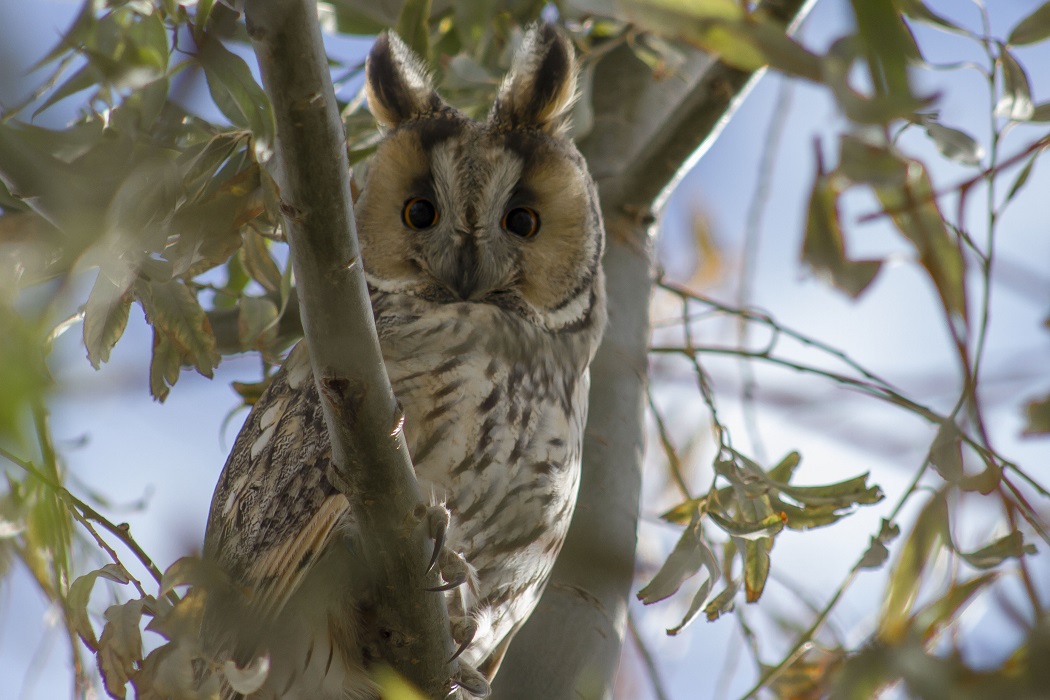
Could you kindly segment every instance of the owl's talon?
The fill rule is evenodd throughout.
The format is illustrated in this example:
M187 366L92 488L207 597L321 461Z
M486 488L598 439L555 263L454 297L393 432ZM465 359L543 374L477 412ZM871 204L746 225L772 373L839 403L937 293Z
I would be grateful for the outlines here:
M463 583L461 582L447 582L438 586L428 587L423 590L430 592L445 592L453 589L457 587Z
M434 542L433 552L424 574L430 574L437 563L444 547L451 516L449 510L442 505L435 505L428 508L424 517L428 535Z
M453 618L451 622L451 635L454 641L461 643L457 650L448 660L448 663L458 658L468 647L473 640L478 630L478 622L472 617L466 617L462 618Z
M438 592L451 590L471 580L471 568L462 555L444 548L440 551L438 568L444 583L436 587L425 588L432 592Z
M458 686L474 697L479 698L487 698L491 693L491 687L488 680L479 672L471 666L461 662L459 665L459 670L453 678L454 685Z

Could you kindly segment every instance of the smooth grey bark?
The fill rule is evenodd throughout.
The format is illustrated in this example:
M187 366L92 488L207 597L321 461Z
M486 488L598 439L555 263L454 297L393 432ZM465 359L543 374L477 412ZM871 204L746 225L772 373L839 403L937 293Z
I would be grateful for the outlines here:
M333 448L333 483L349 498L361 539L369 581L373 588L376 622L362 642L376 649L384 660L431 697L444 697L457 664L448 660L454 649L443 595L423 590L438 583L435 574L425 575L432 546L419 522L425 509L401 429L403 415L391 389L379 347L354 224L345 141L313 0L253 0L246 7L246 20L267 93L272 102L277 126L276 156L283 217L297 283L302 322Z
M695 50L672 80L653 81L650 70L624 46L600 60L594 78L594 126L579 145L599 186L609 243L604 260L609 296L609 327L592 367L590 409L584 448L584 470L576 513L563 551L541 602L512 645L492 689L497 700L570 700L612 698L626 624L627 604L633 577L643 451L650 295L652 291L651 244L653 213L670 189L713 140L757 75L729 67ZM801 21L815 0L775 0L762 6L786 27Z

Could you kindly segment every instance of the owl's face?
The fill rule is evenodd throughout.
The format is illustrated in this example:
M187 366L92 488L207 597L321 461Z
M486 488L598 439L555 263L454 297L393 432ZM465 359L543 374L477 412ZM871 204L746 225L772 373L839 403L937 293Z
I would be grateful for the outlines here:
M370 107L388 133L376 152L355 211L369 284L382 291L413 294L438 303L490 303L550 330L558 330L584 319L600 293L600 261L604 237L594 186L581 156L565 135L565 115L574 97L575 73L571 46L550 27L538 27L529 33L486 123L475 122L441 102L412 53L394 36L381 37L370 55L367 72Z

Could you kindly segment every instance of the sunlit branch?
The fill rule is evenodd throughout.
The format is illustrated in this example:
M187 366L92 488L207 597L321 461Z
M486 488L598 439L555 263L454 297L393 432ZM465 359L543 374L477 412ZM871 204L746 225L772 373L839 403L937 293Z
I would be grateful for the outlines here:
M427 566L432 546L423 527L405 527L419 519L422 497L402 431L403 411L395 398L382 359L356 235L343 123L340 118L314 1L262 0L246 4L245 19L276 125L276 159L283 220L296 280L305 337L332 447L333 469L326 475L349 500L361 540L362 566L370 572L371 595L382 596L373 629L377 655L431 697L445 694L460 662L452 660L454 649L444 597L425 590L438 582Z
M163 576L150 558L132 537L127 524L115 524L36 468L33 464L0 447L0 455L23 470L46 486L63 502L74 519L86 529L116 564L123 566L117 554L97 532L90 522L97 523L127 547L159 585ZM141 595L146 595L140 583L129 573L129 578ZM179 600L177 594L169 591L168 596L173 603Z
M687 500L692 497L685 480L680 459L674 446L661 414L656 406L651 388L649 387L647 394L650 410L655 422L662 447L667 458L670 473L683 498Z

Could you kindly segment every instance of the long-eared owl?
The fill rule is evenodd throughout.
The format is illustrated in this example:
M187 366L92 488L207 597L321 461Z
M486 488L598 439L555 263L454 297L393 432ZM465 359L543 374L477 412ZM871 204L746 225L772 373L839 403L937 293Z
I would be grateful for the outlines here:
M444 546L465 562L466 583L446 592L454 637L466 644L460 660L480 678L492 679L511 639L536 606L573 515L579 480L591 361L605 325L605 290L601 265L604 235L595 186L580 154L567 136L567 118L575 97L576 69L572 45L552 27L541 23L528 30L486 121L474 121L441 100L420 60L393 34L379 36L366 63L368 105L384 132L355 207L364 266L386 369L405 414L404 432L422 491L450 515ZM360 643L361 613L354 596L356 534L350 501L328 481L331 449L305 345L297 345L247 418L215 489L204 549L249 596L259 623L250 635L228 632L212 645L240 665L266 652L272 664L265 685L250 697L261 699L371 697L368 649ZM484 693L485 684L458 679L464 688Z

